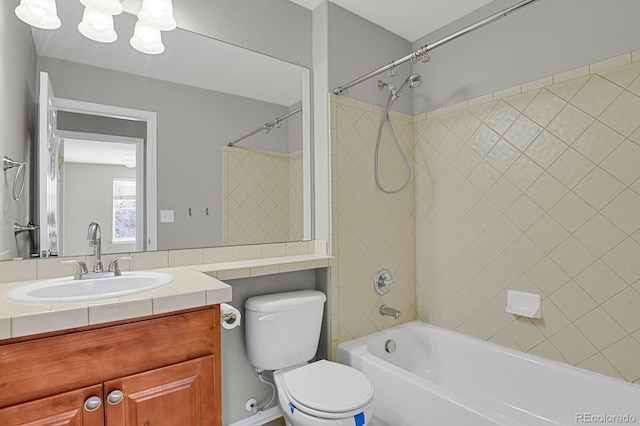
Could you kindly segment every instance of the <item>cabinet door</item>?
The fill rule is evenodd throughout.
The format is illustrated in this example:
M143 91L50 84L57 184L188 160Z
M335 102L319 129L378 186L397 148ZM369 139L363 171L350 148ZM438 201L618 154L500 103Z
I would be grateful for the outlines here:
M215 383L219 378L215 376L215 357L212 355L112 381L104 383L106 426L159 426L166 425L199 426L220 425L220 408L216 406Z
M0 425L9 426L27 425L32 426L100 426L104 424L104 408L102 390L102 384L86 388L5 408L0 410Z

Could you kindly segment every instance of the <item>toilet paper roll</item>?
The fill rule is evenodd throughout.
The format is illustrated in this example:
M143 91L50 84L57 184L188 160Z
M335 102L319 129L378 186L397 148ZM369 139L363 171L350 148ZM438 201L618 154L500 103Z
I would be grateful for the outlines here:
M232 329L239 326L241 321L241 315L240 311L236 308L228 304L224 303L220 304L221 318L221 324L223 328L228 329Z

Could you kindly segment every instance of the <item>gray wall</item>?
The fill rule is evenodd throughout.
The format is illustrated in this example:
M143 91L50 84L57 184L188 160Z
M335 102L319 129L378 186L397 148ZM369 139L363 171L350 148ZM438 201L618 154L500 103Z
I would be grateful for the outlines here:
M331 90L337 86L344 84L411 53L411 43L381 27L372 23L333 3L329 3L328 16L328 25L329 85ZM397 67L398 75L392 78L385 73L349 89L348 97L379 106L385 107L389 96L389 90L379 91L377 87L377 79L392 83L397 89L411 72L411 64L407 63ZM394 104L391 109L412 115L413 109L410 93L405 92Z
M502 19L431 51L431 63L414 65L414 71L423 74L424 84L414 92L414 114L420 113L482 95L605 59L640 48L640 2L633 0L604 1L600 0L541 0ZM459 20L413 43L413 50L434 42L471 24L517 3L513 0L497 0Z
M146 139L146 124L142 122L106 117L60 111L58 114L57 126L59 130L65 130L77 132L91 133L129 137L133 138Z
M136 179L136 169L122 166L73 163L65 163L64 174L64 210L63 233L63 252L65 256L85 254L93 254L93 249L88 246L87 237L87 227L90 222L98 222L101 227L101 243L102 253L120 253L135 250L135 244L112 244L113 178L119 178Z
M175 223L158 223L158 250L220 245L222 240L222 177L221 148L229 142L286 113L286 107L235 96L98 68L49 58L38 57L38 69L49 72L55 94L59 97L158 112L158 158L158 215L160 210L174 210ZM281 129L275 129L269 134L262 133L244 141L242 147L288 152L288 124L284 122ZM211 216L205 216L205 208L210 208ZM190 207L194 216L187 215Z
M255 372L248 359L245 342L245 330L246 324L244 316L240 326L234 329L228 330L222 329L221 335L222 361L223 415L223 425L228 425L253 415L245 410L245 402L250 398L256 398L260 404L266 402L271 395L271 388L259 381ZM325 269L302 271L252 278L232 280L226 282L232 286L233 300L229 303L237 308L244 315L244 304L247 298L259 295L298 290L316 289L328 293L328 287L327 274ZM328 322L324 321L322 342L319 348L318 357L326 359L328 351L328 344L330 340ZM325 307L325 320L329 315L329 302ZM276 399L269 407L277 405ZM264 377L272 377L270 373Z
M174 1L174 15L180 27L265 54L310 68L312 67L311 11L286 0L257 1L253 0L190 0L188 1Z
M18 2L4 1L0 5L0 75L0 109L0 158L7 156L17 161L29 163L27 173L24 193L20 201L14 201L12 197L13 183L17 170L0 171L0 235L0 252L10 249L12 257L28 257L30 250L29 237L28 233L24 233L15 238L12 225L16 222L27 224L30 218L29 205L30 189L30 174L35 170L31 148L35 135L35 83L36 55L29 27L15 17L14 9Z

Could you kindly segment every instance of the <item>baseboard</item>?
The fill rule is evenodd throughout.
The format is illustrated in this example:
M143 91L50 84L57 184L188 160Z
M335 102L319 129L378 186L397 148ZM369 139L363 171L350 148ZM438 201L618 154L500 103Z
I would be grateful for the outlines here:
M265 410L258 414L252 416L230 425L228 426L259 426L283 416L282 415L282 410L277 406L269 409Z

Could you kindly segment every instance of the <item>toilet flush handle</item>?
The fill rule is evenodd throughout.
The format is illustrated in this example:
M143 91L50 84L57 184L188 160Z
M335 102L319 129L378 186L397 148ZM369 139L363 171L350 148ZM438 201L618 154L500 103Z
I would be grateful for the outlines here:
M258 317L258 321L273 321L275 317L275 315L273 314L268 314Z

